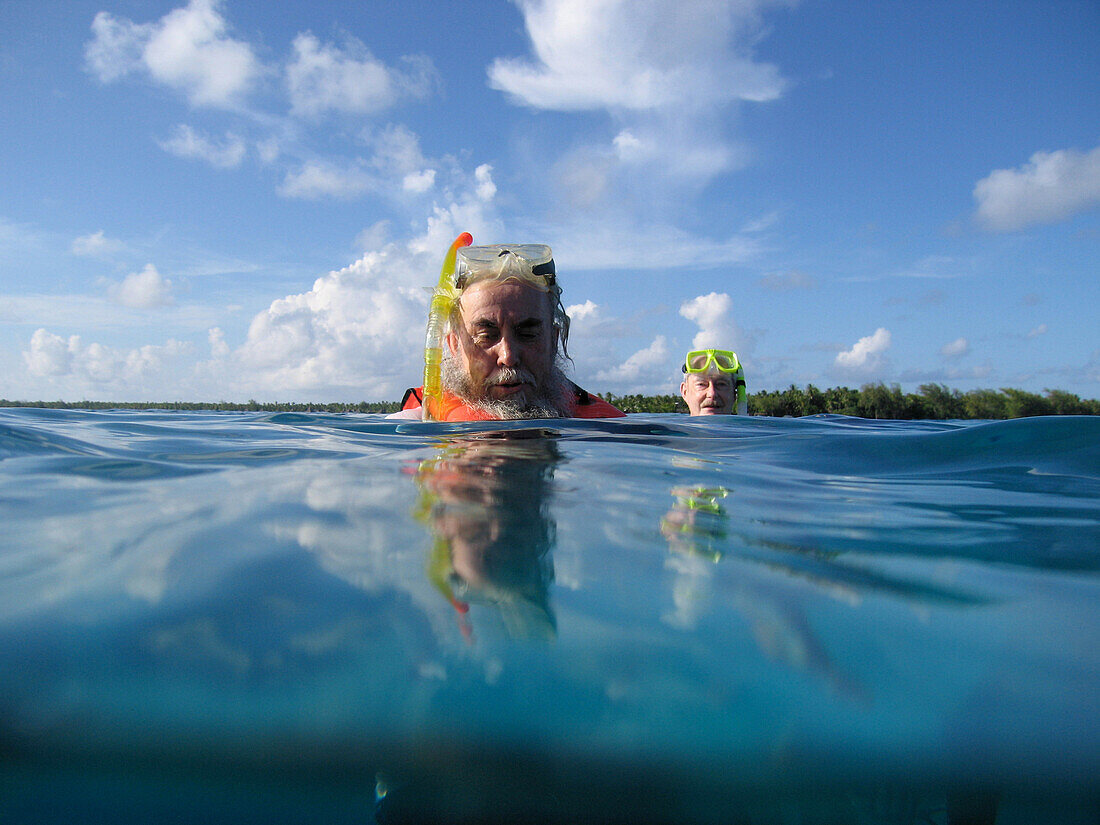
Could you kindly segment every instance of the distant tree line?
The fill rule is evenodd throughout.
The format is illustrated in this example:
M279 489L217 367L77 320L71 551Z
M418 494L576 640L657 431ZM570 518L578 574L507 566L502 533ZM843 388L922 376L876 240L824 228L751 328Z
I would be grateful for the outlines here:
M830 413L876 419L912 420L917 419L1003 419L1045 415L1100 415L1100 400L1083 400L1074 394L1059 390L1045 390L1043 395L1010 388L973 390L963 393L939 384L923 384L916 393L904 393L897 384L888 387L880 382L856 388L839 387L822 390L811 384L803 388L792 385L784 390L758 392L747 396L749 414L781 417ZM603 398L626 412L687 412L686 405L680 395L659 395L655 396L606 394Z
M811 384L803 388L792 385L785 390L761 391L748 396L749 414L781 417L830 413L876 419L1003 419L1045 415L1100 415L1100 400L1083 400L1074 394L1059 390L1045 390L1043 395L1012 388L971 390L964 393L939 384L922 384L916 393L904 393L897 384L873 383L854 389L839 387L822 390ZM88 410L135 409L329 413L389 413L399 410L399 402L319 403L271 402L195 402L11 401L0 399L0 407L21 407ZM603 398L628 413L687 413L687 407L680 395L626 395L602 394Z
M185 402L181 401L165 402L128 402L84 401L75 402L55 401L10 401L0 398L0 407L15 407L92 410L137 409L149 409L183 411L239 411L329 413L388 413L397 411L401 405L397 402L315 403L280 402L259 402L252 400L245 402Z

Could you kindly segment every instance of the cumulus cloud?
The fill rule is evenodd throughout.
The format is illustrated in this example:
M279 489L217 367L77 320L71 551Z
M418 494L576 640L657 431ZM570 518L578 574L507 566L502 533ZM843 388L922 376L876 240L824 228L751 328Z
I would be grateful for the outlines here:
M109 83L132 74L143 74L160 83L183 92L194 106L232 107L236 105L261 74L262 68L249 45L228 35L228 25L221 13L219 0L192 0L186 7L174 9L156 23L136 24L129 20L116 18L106 12L97 13L92 25L93 38L85 47L86 68L102 82Z
M426 306L425 286L430 282L431 259L428 255L412 257L393 243L381 251L371 252L350 266L317 279L311 291L278 299L251 320L246 342L235 356L248 370L273 387L292 389L373 387L375 392L387 397L399 392L398 382L416 379L415 371L408 369L412 357L422 353Z
M276 393L281 397L324 394L343 398L378 399L399 397L401 391L417 378L421 369L428 293L424 288L436 283L443 253L461 230L473 231L475 238L499 236L499 225L485 214L485 204L470 193L465 199L435 208L424 232L406 243L390 243L363 256L353 264L318 278L309 291L280 298L252 319L244 344L232 352L227 362L267 394Z
M418 194L429 191L434 186L436 171L433 169L428 169L407 174L402 181L402 188L406 191Z
M208 330L208 339L212 358L217 359L225 358L230 352L230 348L226 342L223 330L219 327L213 327Z
M679 310L680 315L698 325L699 329L692 341L692 349L711 348L736 348L739 344L741 336L739 328L733 318L733 301L727 293L711 293L699 296L683 303Z
M65 339L40 327L32 336L29 349L23 353L25 363L32 374L39 376L55 376L68 374L72 371L73 351L79 344L79 340L75 335L72 339L73 346Z
M1052 223L1063 220L1100 204L1100 146L1087 153L1074 150L1037 152L1019 169L997 169L976 184L973 192L977 205L977 220L990 231L1005 232L1019 230L1031 225Z
M123 249L124 245L119 241L106 237L103 229L94 233L78 237L72 242L71 249L73 255L95 257L107 256Z
M619 365L599 372L596 377L598 381L614 384L628 383L633 384L646 384L661 380L668 366L669 350L665 336L657 335L649 346L634 353Z
M849 350L838 353L835 360L835 367L844 372L859 375L870 375L882 369L886 363L885 353L891 343L891 334L887 329L879 327L872 335L863 337Z
M245 157L247 149L244 139L232 134L227 134L221 143L215 142L196 132L189 126L180 123L171 137L163 141L158 141L158 145L164 150L181 158L202 160L216 167L223 168L232 168L238 166Z
M532 59L499 58L488 68L491 85L525 104L541 109L568 110L605 109L643 110L704 108L737 100L769 101L780 95L785 85L774 66L756 62L750 54L751 34L758 26L758 10L767 3L708 0L694 4L690 14L655 0L606 0L597 4L581 0L519 0L534 53Z
M939 353L945 358L951 359L961 357L969 352L969 341L964 337L960 337L952 341L947 343L942 346Z
M532 50L530 57L497 59L489 68L490 85L523 106L552 111L605 111L621 123L613 139L576 154L570 166L586 165L599 171L600 164L645 165L652 175L679 182L706 180L743 162L745 153L730 139L722 114L741 101L774 101L787 87L775 66L757 61L752 54L753 40L761 29L761 9L783 4L769 0L700 0L685 11L658 0L606 0L596 3L573 0L519 0ZM564 184L590 182L579 194L598 195L600 175L594 179L579 169Z
M98 343L84 344L79 336L64 338L41 327L33 333L27 350L23 352L24 363L31 374L40 377L58 377L71 376L84 381L86 386L106 388L129 385L142 380L164 368L166 360L190 353L189 344L170 339L163 345L148 345L131 349L118 349Z
M583 323L591 319L596 319L599 315L599 306L589 299L582 304L571 305L566 307L566 313L574 324L579 322Z
M492 166L488 164L481 164L475 170L476 196L483 201L490 201L495 197L497 190L496 186L492 178Z
M298 34L293 43L294 56L286 70L286 80L293 114L313 117L327 111L366 114L380 111L390 106L402 95L424 96L434 84L435 72L429 59L425 57L405 58L406 72L390 68L373 56L362 42L349 36L342 47L329 43L322 43L310 32Z
M128 307L145 309L172 304L171 282L160 274L152 263L146 265L142 271L129 274L122 282L112 285L108 291L112 299Z

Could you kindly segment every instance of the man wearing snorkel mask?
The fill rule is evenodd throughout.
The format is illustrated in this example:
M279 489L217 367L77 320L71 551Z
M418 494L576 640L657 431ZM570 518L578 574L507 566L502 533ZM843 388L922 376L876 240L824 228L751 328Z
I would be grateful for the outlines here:
M747 401L743 370L735 353L728 350L705 349L689 351L681 368L685 375L680 387L681 394L687 404L691 415L747 414Z
M432 401L432 418L439 420L478 420L623 416L622 412L573 384L565 375L569 319L563 307L551 249L543 244L467 246L458 249L452 283L446 286L454 297L442 343L442 398ZM412 411L421 409L424 401L423 387L407 390L399 417L417 417Z

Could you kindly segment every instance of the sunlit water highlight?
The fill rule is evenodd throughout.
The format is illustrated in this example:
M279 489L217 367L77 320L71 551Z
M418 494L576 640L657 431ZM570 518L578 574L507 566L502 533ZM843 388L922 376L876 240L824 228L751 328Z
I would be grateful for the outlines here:
M388 421L379 416L16 410L0 411L0 764L0 821L380 821L982 822L1096 822L1100 758L1100 418L1040 418L1001 422L878 422L838 417L693 419L670 415L633 415L624 420L445 425Z

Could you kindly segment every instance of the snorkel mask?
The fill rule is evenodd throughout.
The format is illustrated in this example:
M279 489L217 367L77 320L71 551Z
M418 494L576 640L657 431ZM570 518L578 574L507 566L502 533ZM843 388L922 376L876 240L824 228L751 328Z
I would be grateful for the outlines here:
M737 415L747 415L747 394L743 368L737 356L733 351L717 349L701 349L688 352L681 368L683 373L692 374L722 373L730 375L733 381L736 397L735 406Z
M543 244L499 244L480 246L468 246L458 250L454 276L454 288L460 291L480 281L491 279L501 281L516 280L545 293L556 285L556 271L551 248Z

